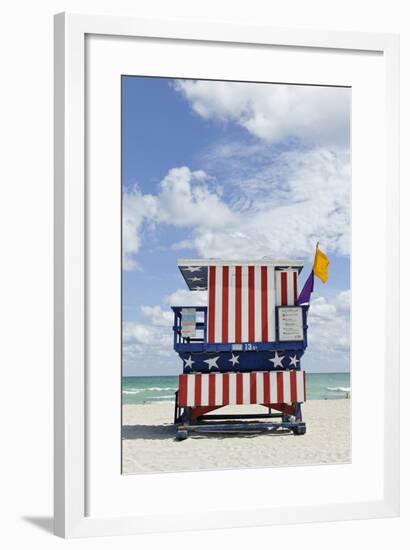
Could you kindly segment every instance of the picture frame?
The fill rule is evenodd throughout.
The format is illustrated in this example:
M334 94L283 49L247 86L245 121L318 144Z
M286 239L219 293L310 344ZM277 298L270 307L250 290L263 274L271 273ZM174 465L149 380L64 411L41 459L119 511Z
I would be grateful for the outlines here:
M150 20L92 15L58 14L55 18L55 132L54 261L55 367L54 378L55 458L55 534L64 537L96 536L182 530L383 517L393 517L399 514L399 372L398 199L398 36L390 34L281 29L195 21ZM384 321L382 330L384 343L382 393L379 397L382 422L371 428L379 431L383 440L378 475L379 491L367 498L337 498L324 503L316 501L283 505L279 502L263 507L244 502L241 507L222 510L210 507L199 514L184 512L184 522L180 512L171 509L166 512L133 514L132 510L110 517L103 513L92 514L89 507L90 477L93 473L87 460L93 434L86 417L91 413L88 398L92 381L87 371L90 302L86 298L90 291L86 275L90 265L90 242L87 238L87 204L93 197L88 193L86 152L90 137L85 130L87 117L86 82L88 66L86 60L86 41L89 36L156 41L177 41L180 46L191 43L200 49L206 43L223 45L306 50L318 56L325 52L379 55L383 58L384 102L383 118L385 125L384 146L385 170L383 179L384 199L383 250L375 261L383 274L384 286L380 290ZM220 472L200 473L204 479L221 480ZM363 251L362 239L352 255L357 258ZM147 485L141 480L139 498L143 500ZM183 474L193 483L199 474L189 472ZM107 488L101 487L115 501L107 481ZM353 451L353 461L364 462ZM353 243L358 227L353 224ZM243 471L237 474L245 478L249 474ZM294 477L299 475L294 467Z

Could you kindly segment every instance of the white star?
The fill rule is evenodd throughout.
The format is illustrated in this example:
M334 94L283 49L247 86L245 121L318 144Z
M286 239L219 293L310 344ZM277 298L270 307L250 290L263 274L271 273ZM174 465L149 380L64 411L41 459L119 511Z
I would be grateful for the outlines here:
M202 286L198 286L196 287L192 287L192 290L197 290L195 291L202 290L206 290L206 287L204 286L200 287Z
M279 366L283 367L282 362L284 356L280 357L279 356L277 351L275 351L275 356L272 358L268 360L272 362L274 362L273 363L275 367Z
M298 360L296 355L294 356L289 358L290 360L290 365L295 367L297 366L297 362L299 362L299 358Z
M228 360L231 362L232 362L232 366L236 365L234 364L239 364L239 355L237 355L235 356L232 352L232 358Z
M203 277L192 277L188 279L191 281L199 281L203 280Z
M189 271L191 273L197 272L201 270L201 266L194 267L192 266L188 266L190 267L186 267L182 268L186 271Z
M192 365L196 362L191 359L191 357L190 355L188 359L184 359L185 365L187 367L192 368Z
M208 363L209 370L212 366L213 367L219 368L217 364L217 360L219 359L219 356L217 356L207 360L204 360L204 362Z

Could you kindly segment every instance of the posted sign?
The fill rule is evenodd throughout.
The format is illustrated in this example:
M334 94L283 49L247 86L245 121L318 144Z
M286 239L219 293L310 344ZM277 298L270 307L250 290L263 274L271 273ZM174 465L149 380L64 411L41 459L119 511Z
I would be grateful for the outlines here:
M303 340L303 322L302 307L280 307L278 310L279 338L280 341L298 341Z
M182 322L181 333L182 337L187 338L196 338L196 308L182 308L181 314L182 316Z

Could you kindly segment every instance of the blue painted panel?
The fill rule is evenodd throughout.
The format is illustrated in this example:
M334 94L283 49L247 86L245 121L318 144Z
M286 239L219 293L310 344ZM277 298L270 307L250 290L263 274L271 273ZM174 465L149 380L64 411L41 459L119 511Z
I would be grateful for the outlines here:
M300 350L294 350L276 352L268 351L255 352L205 353L179 353L183 363L185 373L196 372L236 372L263 371L292 369L299 370L301 367L301 358L304 352Z
M174 347L175 351L179 353L184 352L190 352L194 351L228 353L232 351L235 352L241 351L249 353L271 350L305 350L306 346L303 341L289 342L271 342L240 344L209 344L205 342L194 342L175 344Z

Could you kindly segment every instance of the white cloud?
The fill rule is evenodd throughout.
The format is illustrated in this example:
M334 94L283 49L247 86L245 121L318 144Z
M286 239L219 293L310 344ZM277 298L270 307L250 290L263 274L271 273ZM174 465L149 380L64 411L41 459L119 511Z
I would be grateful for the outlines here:
M194 305L207 305L207 292L191 291L184 289L179 289L164 298L165 309L158 305L151 306L147 305L141 305L142 320L138 322L128 321L123 324L123 362L125 374L152 374L168 372L172 374L178 371L182 363L173 349L173 327L174 313L170 310L171 305L185 306Z
M196 226L201 219L201 224L208 227L217 227L224 224L231 216L229 208L221 199L219 189L211 190L207 184L207 175L202 171L191 171L188 167L172 168L160 184L160 192L157 196L157 221L169 223L178 226Z
M305 356L304 363L308 370L319 370L323 372L333 372L349 370L350 334L350 291L346 290L341 292L333 298L329 298L319 297L312 300L308 315L308 346Z
M334 301L337 311L347 313L345 314L350 315L350 310L351 294L350 290L346 290L341 292L337 295L337 296Z
M136 185L131 192L125 192L123 195L123 270L130 270L138 267L135 257L141 246L141 233L142 225L145 219L155 219L157 206L155 197L151 195L143 195Z
M350 253L350 156L348 148L350 90L338 88L196 81L178 81L175 88L190 101L194 110L203 117L237 122L260 140L218 143L201 156L208 170L192 170L185 166L172 168L159 184L157 194L142 194L137 187L124 194L124 270L138 268L137 257L145 227L163 223L190 229L181 240L172 245L173 250L194 250L202 257L255 258L266 256L308 256L318 240L327 251L344 255ZM286 145L285 150L271 143L295 138L303 142L303 148Z
M173 315L172 311L163 311L159 305L151 306L141 306L141 310L145 318L147 318L153 325L158 326L168 326L166 327L172 326L173 319Z
M187 289L179 289L167 296L166 297L165 302L171 306L207 306L207 298L208 294L207 291L191 291Z
M336 307L334 303L329 303L324 297L320 297L313 300L310 307L310 316L317 319L319 323L322 322L327 322L328 320L333 318L336 313Z
M317 240L329 252L348 254L350 250L350 167L349 155L343 150L332 151L321 148L312 150L285 152L278 155L270 169L269 179L265 178L263 188L248 190L246 186L235 189L233 202L230 206L231 215L224 218L224 223L214 227L202 224L199 218L191 240L187 239L175 245L175 248L195 248L201 257L247 258L305 256L311 254Z
M182 80L176 82L175 89L188 100L193 110L204 119L213 119L221 121L231 121L246 129L250 134L260 139L272 142L294 139L303 140L304 143L327 144L347 144L349 139L350 125L350 89L345 88L248 83Z
M185 239L184 240L176 242L171 246L172 250L176 251L183 250L191 249L195 249L195 245L194 244L191 240Z
M207 175L202 171L192 171L187 167L171 168L159 186L158 195L142 194L137 185L123 194L123 270L130 270L138 268L136 257L141 245L141 237L144 222L154 225L158 223L166 223L181 227L194 227L199 223L204 227L218 227L222 226L233 217L228 205L224 203L221 197L221 187L211 189L207 182Z
M162 326L157 326L148 322L147 324L132 322L131 321L124 324L123 331L123 340L125 344L138 344L141 346L168 346L172 344L171 336L169 330L164 330Z
M165 369L169 369L170 373L175 372L175 367L178 363L178 359L173 349L173 343L172 322L166 325L166 318L156 311L147 312L147 323L133 322L125 322L123 325L123 355L124 375L131 374L137 375L148 374L154 375L158 370L163 373Z
M164 223L191 228L191 235L171 247L175 250L194 249L202 257L245 258L305 256L310 254L319 240L326 251L347 255L350 250L350 155L342 149L331 150L318 148L311 150L297 150L280 153L270 167L269 178L265 177L263 188L248 190L246 186L235 188L230 202L224 200L219 185L210 182L203 171L194 172L187 167L173 168L162 181L157 195L143 195L137 187L124 195L124 269L136 268L136 255L140 246L144 220L151 224Z

